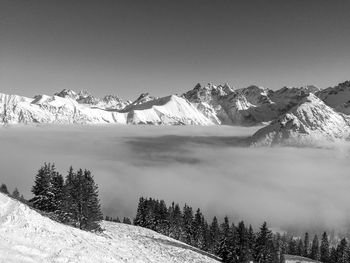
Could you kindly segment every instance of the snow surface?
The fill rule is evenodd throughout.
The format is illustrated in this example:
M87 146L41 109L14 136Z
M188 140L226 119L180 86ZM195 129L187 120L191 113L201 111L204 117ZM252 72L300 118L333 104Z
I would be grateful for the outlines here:
M161 263L170 262L194 262L204 262L202 263L218 262L217 258L204 252L180 242L159 234L153 231L143 228L124 224L102 221L102 227L106 230L101 234L96 234L84 231L61 224L41 215L34 210L23 204L1 193L0 194L0 263L41 262L45 263L58 262L131 262L135 263L140 262L157 262Z

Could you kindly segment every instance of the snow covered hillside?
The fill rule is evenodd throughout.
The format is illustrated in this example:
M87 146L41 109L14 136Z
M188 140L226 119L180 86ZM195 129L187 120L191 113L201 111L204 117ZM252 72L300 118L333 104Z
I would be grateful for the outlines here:
M218 262L217 258L190 246L159 234L153 231L139 227L117 223L107 222L102 222L102 227L106 230L101 234L96 234L79 230L56 222L44 217L27 206L1 193L0 194L0 263L43 262L43 263L58 262L131 262L135 263L140 262L157 262L161 263L168 262L204 262Z
M293 145L311 145L318 142L340 140L348 138L350 133L350 117L337 112L322 102L319 98L312 94L303 97L298 104L285 114L280 117L267 126L259 130L253 135L252 140L253 145L272 145L276 144Z

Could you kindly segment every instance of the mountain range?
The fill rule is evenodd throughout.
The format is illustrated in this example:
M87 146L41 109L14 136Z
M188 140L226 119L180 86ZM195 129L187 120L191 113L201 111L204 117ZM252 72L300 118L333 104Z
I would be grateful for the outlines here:
M350 80L335 86L321 90L314 86L294 87L286 87L276 90L255 86L237 89L228 85L198 84L191 90L181 95L171 95L164 97L155 97L143 92L135 101L125 101L114 95L108 95L102 98L95 97L86 91L77 92L65 89L53 95L37 95L31 98L15 95L0 94L0 124L24 124L41 123L64 124L142 124L165 125L210 125L263 126L251 138L252 145L264 145L285 144L289 145L314 143L320 140L330 141L348 139L350 132Z

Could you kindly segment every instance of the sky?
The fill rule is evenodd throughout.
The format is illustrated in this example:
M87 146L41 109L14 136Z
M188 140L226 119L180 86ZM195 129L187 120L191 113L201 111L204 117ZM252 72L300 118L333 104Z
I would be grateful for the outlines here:
M236 225L241 219L257 228L265 219L274 229L314 232L328 230L350 234L350 212L349 193L350 185L349 168L350 144L345 142L325 148L299 148L280 147L264 148L244 147L234 139L251 135L257 128L250 128L227 126L121 126L117 128L113 126L48 126L0 127L0 183L5 183L11 193L16 186L27 199L31 197L30 189L33 184L35 175L44 162L54 162L59 172L65 176L71 164L75 169L82 168L90 169L99 187L99 194L104 214L115 217L135 217L138 200L141 196L162 199L169 205L173 201L179 203L181 207L186 203L195 209L200 208L209 221L215 214L221 221L226 214Z
M184 92L194 87L196 83L229 84L236 87L243 87L253 84L275 89L285 86L299 86L310 84L325 88L350 79L350 1L308 0L283 1L277 0L245 0L240 1L218 0L179 0L173 1L161 0L141 1L73 0L1 0L0 5L0 92L30 96L37 94L52 94L65 88L76 90L88 90L94 95L116 94L125 99L134 99L142 92L149 92L157 97Z

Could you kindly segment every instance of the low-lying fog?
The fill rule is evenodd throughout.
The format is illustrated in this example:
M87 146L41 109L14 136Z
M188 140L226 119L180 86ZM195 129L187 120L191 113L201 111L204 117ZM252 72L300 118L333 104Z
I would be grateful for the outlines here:
M218 127L188 127L117 126L91 127L87 126L42 126L38 127L0 127L0 182L6 183L11 192L16 185L26 198L31 197L30 189L36 172L44 162L55 162L57 169L65 175L69 166L86 168L92 171L99 186L101 199L105 215L134 217L139 196L144 196L164 199L168 204L173 200L183 205L185 201L195 208L200 207L208 218L217 215L222 217L226 214L236 221L242 219L255 225L267 220L271 226L283 228L294 227L313 228L317 226L338 229L345 229L350 221L350 170L349 147L345 145L337 145L333 149L307 148L250 148L244 145L243 137L253 134L256 128Z

